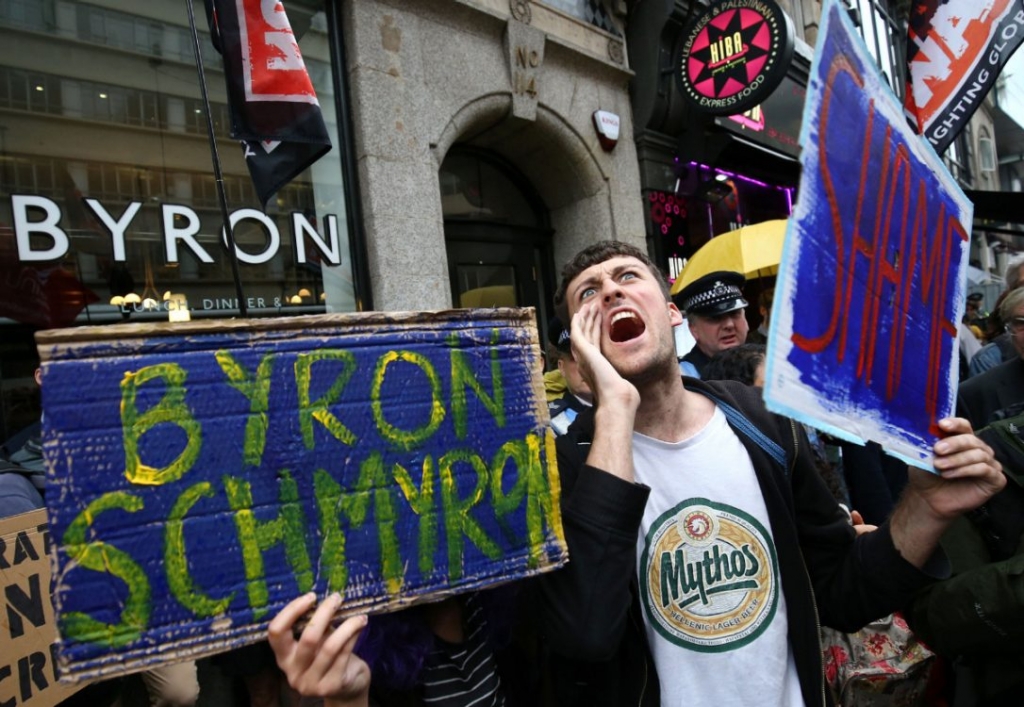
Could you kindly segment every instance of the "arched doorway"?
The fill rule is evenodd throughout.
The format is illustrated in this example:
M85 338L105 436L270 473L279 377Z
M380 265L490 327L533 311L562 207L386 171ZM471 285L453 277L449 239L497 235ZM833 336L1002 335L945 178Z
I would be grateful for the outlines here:
M501 158L484 150L456 145L446 154L439 175L447 257L454 307L486 307L507 306L536 307L540 332L549 318L548 310L553 293L554 269L547 209L529 183L516 169Z

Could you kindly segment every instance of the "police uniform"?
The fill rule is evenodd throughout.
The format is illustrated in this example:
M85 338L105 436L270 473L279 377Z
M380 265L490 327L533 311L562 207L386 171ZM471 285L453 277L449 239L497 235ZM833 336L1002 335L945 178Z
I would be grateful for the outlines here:
M573 394L567 387L563 395L548 402L550 425L556 436L564 435L579 413L586 409L589 405ZM548 327L548 338L550 343L561 355L570 354L571 346L568 332L557 317L552 317Z
M676 304L688 317L692 315L712 317L728 313L748 307L748 302L744 299L741 288L745 282L744 275L730 271L716 271L703 276L694 281L681 290L675 297ZM680 369L682 374L698 377L711 358L696 345L680 359Z

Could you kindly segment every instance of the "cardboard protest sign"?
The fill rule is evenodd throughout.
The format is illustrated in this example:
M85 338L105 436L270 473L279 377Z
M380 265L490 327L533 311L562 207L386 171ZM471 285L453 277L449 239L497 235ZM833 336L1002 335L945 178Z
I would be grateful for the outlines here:
M218 652L265 638L266 624L287 602L305 592L343 594L342 614L389 609L555 569L566 560L553 441L549 431L532 310L496 309L425 313L336 315L296 318L81 328L39 333L50 516L57 566L54 600L61 633L61 671L81 677L141 669L170 659Z
M45 509L0 520L0 587L4 606L0 618L0 644L3 648L0 658L0 704L9 707L51 707L73 694L82 686L59 683L56 668L57 632L50 596L49 536Z
M931 468L931 448L938 435L937 420L952 414L956 388L957 323L962 315L972 207L931 147L909 130L896 99L887 88L841 5L831 1L825 8L812 67L802 130L802 173L799 198L785 241L771 320L765 396L769 408L856 443L874 439L892 454L922 468Z

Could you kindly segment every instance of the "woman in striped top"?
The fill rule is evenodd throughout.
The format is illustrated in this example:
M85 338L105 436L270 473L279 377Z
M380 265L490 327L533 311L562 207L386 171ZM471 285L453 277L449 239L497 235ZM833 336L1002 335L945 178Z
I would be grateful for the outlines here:
M394 707L412 705L427 707L510 707L495 656L495 644L502 640L492 624L500 622L500 615L511 616L510 606L495 612L479 592L372 618L369 622L366 616L351 617L333 629L331 620L341 605L341 597L335 593L322 601L299 636L294 631L295 623L315 606L315 596L309 593L289 603L269 625L269 641L290 685L303 696L324 698L325 707ZM371 690L371 665L374 678Z

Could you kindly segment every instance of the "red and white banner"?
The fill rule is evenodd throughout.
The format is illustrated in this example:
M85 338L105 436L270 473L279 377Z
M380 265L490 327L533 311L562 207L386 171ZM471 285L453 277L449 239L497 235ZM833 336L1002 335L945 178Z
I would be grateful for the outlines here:
M242 67L247 101L289 101L306 102L318 105L316 95L310 80L295 37L281 2L246 2L242 0L235 0L243 57Z
M1003 66L1024 39L1024 0L916 0L912 5L908 38L908 82L905 105L907 112L939 154L943 153L966 124L993 85Z
M205 0L214 44L223 56L231 117L231 136L243 142L246 161L262 206L281 188L330 150L331 144L318 102L295 36L281 2L272 0Z

